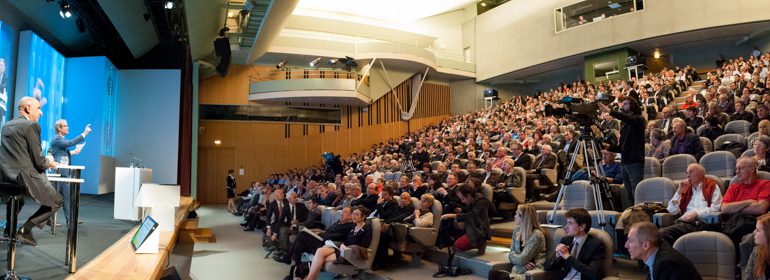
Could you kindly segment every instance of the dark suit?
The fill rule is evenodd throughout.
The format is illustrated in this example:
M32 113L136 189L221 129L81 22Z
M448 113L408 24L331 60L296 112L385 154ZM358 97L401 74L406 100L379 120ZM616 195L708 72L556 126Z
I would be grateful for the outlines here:
M308 210L306 206L302 203L298 203L294 204L288 203L287 209L289 207L289 212L284 212L289 220L289 226L282 226L280 230L272 229L279 232L279 235L278 239L280 243L279 248L283 250L288 250L290 245L290 236L296 234L296 229L291 226L293 220L297 220L298 223L304 222L308 216Z
M28 120L23 116L17 116L2 127L0 143L0 181L25 185L29 193L41 206L36 213L31 216L27 222L42 227L51 215L52 210L56 210L62 205L62 197L52 186L44 173L48 166L48 161L43 154L40 142L40 127L37 122Z
M402 222L403 217L401 221L396 220L398 213L398 202L394 199L388 201L384 201L381 203L377 204L372 216L378 218L385 224L389 224L395 222ZM390 239L390 235L386 234L383 234L379 243L378 248L375 255L374 263L378 264L382 264L383 258L387 258L388 250L388 246Z
M530 156L524 153L522 153L519 157L514 159L514 166L520 167L524 169L525 170L531 170L532 160Z
M664 242L658 251L654 260L652 275L655 280L670 280L687 279L698 280L702 279L697 270L694 266L686 257L676 250L672 248ZM646 279L650 279L650 273L647 271ZM649 269L645 264L645 270Z
M277 200L270 203L267 210L267 218L268 224L274 233L278 233L281 227L285 227L291 225L291 221L290 210L288 201L285 198L282 202L282 206L283 210L279 210L279 206Z
M560 257L555 254L546 261L544 269L547 271L557 271L560 273L558 278L562 280L573 268L581 273L581 279L601 279L604 277L603 264L606 246L598 239L593 236L588 235L583 245L580 246L579 256L571 256L566 260ZM573 243L573 236L566 236L561 239L560 243L570 246L570 251Z
M351 222L341 223L339 221L329 227L326 231L319 234L319 235L323 240L320 240L311 235L304 232L299 233L287 252L284 256L284 261L290 263L291 260L294 260L296 264L300 264L302 253L313 253L324 244L324 240L341 241L345 240L347 236L355 226L355 224Z
M358 206L361 205L365 207L370 210L375 209L375 208L377 204L378 196L376 195L370 195L364 194L360 199L352 201L350 205L352 207Z
M57 134L51 142L51 147L49 151L52 155L55 161L61 163L66 163L67 165L71 165L71 154L69 148L83 142L85 138L82 133L72 140L67 140L61 135ZM63 210L65 215L66 223L69 225L70 202L71 198L70 190L71 186L70 183L60 182L56 184L57 191L63 196ZM70 169L58 169L58 173L65 177L69 177L70 173ZM66 161L62 160L66 158Z
M549 169L553 169L557 166L556 165L557 162L555 154L550 153L545 156L544 158L542 154L541 154L537 156L534 163L533 164L532 169L535 169L539 171L541 169L545 168Z
M693 132L696 132L699 126L703 125L704 121L703 118L696 116L694 118L690 119L685 119L685 121L689 127L693 129Z
M697 135L690 133L686 133L683 139L680 140L678 137L674 136L671 139L671 147L669 155L682 154L689 154L694 156L698 161L704 155L704 151L701 140Z

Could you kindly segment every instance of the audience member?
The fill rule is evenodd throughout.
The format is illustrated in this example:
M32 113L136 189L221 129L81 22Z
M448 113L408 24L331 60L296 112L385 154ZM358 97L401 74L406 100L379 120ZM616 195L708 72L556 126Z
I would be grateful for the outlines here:
M674 225L669 226L661 229L661 237L671 245L680 237L688 233L698 231L709 229L707 223L711 213L718 212L722 204L722 200L721 192L714 180L705 176L706 171L703 166L698 163L692 163L686 168L687 179L680 182L677 190L669 202L667 209L670 214L679 216Z
M648 279L668 280L689 279L697 280L701 278L698 271L690 261L683 255L668 244L663 242L657 227L648 221L632 224L625 246L628 250L631 259L639 260L644 263L647 276Z
M603 242L597 238L588 234L591 227L592 220L590 215L587 210L580 208L576 208L567 211L565 215L567 219L566 225L564 226L567 236L563 237L560 242L556 247L553 256L546 261L544 267L545 271L557 271L559 279L601 279L605 276L602 268L605 256L605 246Z

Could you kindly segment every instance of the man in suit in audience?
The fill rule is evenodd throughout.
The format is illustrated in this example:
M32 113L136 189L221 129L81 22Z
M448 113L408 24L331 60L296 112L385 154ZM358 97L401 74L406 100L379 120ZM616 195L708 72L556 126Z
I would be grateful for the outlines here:
M681 154L689 154L694 156L698 161L704 154L704 150L700 138L687 130L687 126L684 120L676 119L674 121L671 139L671 144L670 155Z
M304 203L298 203L298 195L294 192L290 192L288 196L288 207L289 209L287 217L290 222L289 226L281 226L278 239L279 245L278 249L280 250L279 254L288 250L290 245L290 236L297 234L297 226L306 220L308 216L308 210Z
M668 203L668 212L673 215L680 215L674 224L662 229L660 233L663 239L671 245L680 237L688 233L707 229L707 221L711 213L718 212L722 204L722 200L721 191L714 180L705 176L706 172L704 167L698 163L693 163L688 166L686 171L687 179L680 182L677 191Z
M353 200L351 203L351 208L356 206L361 205L369 209L375 209L379 196L377 192L377 183L371 183L367 185L367 193L363 195L360 199Z
M14 183L24 185L31 196L41 206L24 224L16 236L21 243L36 247L36 241L31 233L32 227L42 228L51 215L62 205L63 198L52 186L45 174L46 169L58 166L52 157L44 157L40 142L40 127L38 121L42 114L40 101L32 97L23 97L18 102L18 115L2 127L0 142L0 182ZM6 219L10 220L12 212L8 202ZM17 210L21 211L24 200Z
M545 145L541 148L541 152L536 158L534 164L530 170L526 177L527 182L526 186L527 198L528 200L534 199L534 190L535 186L534 181L538 179L541 185L549 186L553 184L546 176L541 174L541 169L555 169L557 161L556 156L552 153L552 149L550 145Z
M661 236L656 226L648 221L644 221L632 224L625 246L628 250L631 259L640 260L645 264L647 279L664 280L692 279L697 280L702 278L692 263L683 255L662 240Z
M673 128L673 124L674 114L672 107L668 106L667 106L662 109L662 113L663 117L657 122L659 126L658 128L659 128L664 131L667 137L670 137L672 133Z
M685 112L686 116L685 122L686 121L688 127L692 129L693 132L696 132L699 126L703 125L704 121L702 117L698 116L698 108L694 106L692 106L687 108L686 113Z
M279 234L282 227L287 227L291 225L290 207L288 202L285 198L285 194L282 188L277 188L272 192L275 196L275 200L268 205L267 210L267 224L265 237L274 243L278 241Z
M515 166L522 167L525 171L531 169L532 161L531 157L523 152L523 146L518 142L513 142L511 145L512 157L513 155Z
M553 256L546 261L544 269L547 271L555 271L559 273L558 279L602 279L604 276L603 265L606 246L602 241L588 233L591 227L592 220L590 215L586 209L576 208L567 211L565 215L567 219L564 229L567 234L556 247Z
M746 111L745 108L746 104L742 101L738 99L735 103L735 112L730 116L729 121L742 120L749 121L749 122L753 121L755 115L751 113Z
M750 129L749 129L751 133L758 131L758 125L760 121L765 120L770 120L769 111L768 107L765 104L761 104L756 107L756 115L751 124Z
M382 232L388 232L391 223L396 222L392 219L397 216L398 202L393 196L393 189L389 186L385 186L382 190L376 206L369 217L380 219L381 222ZM382 233L376 254L371 268L375 270L381 266L388 255L389 235Z

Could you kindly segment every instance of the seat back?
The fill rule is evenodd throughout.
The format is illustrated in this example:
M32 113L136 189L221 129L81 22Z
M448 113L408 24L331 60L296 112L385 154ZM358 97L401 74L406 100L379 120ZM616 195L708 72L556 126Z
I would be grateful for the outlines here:
M707 174L706 177L711 179L715 181L715 182L719 188L721 193L724 194L726 191L727 184L726 184L724 179L713 175Z
M651 144L647 143L645 145L645 155L649 155L651 152L653 148L653 146Z
M321 221L325 226L327 228L331 226L332 224L336 222L337 221L333 221L334 209L330 207L324 207L322 211Z
M595 210L596 208L593 193L593 187L589 181L579 180L573 182L569 185L563 187L563 196L561 210L568 210L576 208L583 208L589 210Z
M705 125L700 125L696 130L696 135L701 135L702 131L705 129Z
M495 187L498 183L502 182L503 173L504 173L502 169L498 168L493 168L490 173L488 180L487 178L487 183Z
M665 207L668 203L673 196L677 188L677 187L671 179L663 177L656 177L642 180L636 187L634 196L635 204L647 202L662 202Z
M754 156L755 154L753 150L753 148L749 148L751 149L748 149L742 153L741 157L748 156Z
M657 177L661 176L661 170L662 170L660 161L657 158L653 157L645 157L645 163L644 168L643 179Z
M613 256L613 242L611 236L606 232L600 229L595 228L591 228L588 234L597 238L605 245L605 255L604 259L602 263L602 268L604 272L604 276L607 277L615 276L612 270Z
M483 181L486 176L486 170L482 168L477 168L479 169L474 170L470 177L477 178Z
M757 175L760 179L769 180L770 180L770 172L764 171L757 171Z
M662 177L668 178L672 180L682 180L686 178L686 169L689 164L697 162L696 158L692 155L688 154L678 154L669 156L665 159L662 165Z
M546 245L546 258L550 259L554 254L556 246L560 243L561 240L566 234L565 230L560 226L549 225L547 224L542 224L541 227L544 232L545 241Z
M739 142L745 144L746 144L746 140L744 136L737 134L732 133L730 134L725 134L718 137L714 140L714 150L720 150L723 144L728 141L733 142Z
M520 167L514 167L514 173L519 175L520 181L518 188L526 188L526 177L527 171Z
M730 280L734 279L735 263L735 249L733 244L729 237L722 233L711 231L699 231L687 234L677 239L673 246L678 251L688 258L703 279L709 279Z
M726 151L716 151L705 154L700 160L700 164L703 165L708 174L714 175L720 177L730 177L734 176L735 172L736 159L734 154L730 152Z
M749 129L751 125L751 123L747 121L743 120L735 120L728 122L725 126L725 130L724 128L725 133L733 133L741 135L745 137L750 135Z
M705 137L700 137L701 143L703 147L704 151L704 152L708 153L713 151L714 149L712 141L709 138Z
M488 184L482 184L481 192L490 202L493 201L493 191L494 193L492 186L491 186Z
M457 177L458 183L462 183L466 181L469 177L469 172L466 170L465 169L461 169L456 175Z

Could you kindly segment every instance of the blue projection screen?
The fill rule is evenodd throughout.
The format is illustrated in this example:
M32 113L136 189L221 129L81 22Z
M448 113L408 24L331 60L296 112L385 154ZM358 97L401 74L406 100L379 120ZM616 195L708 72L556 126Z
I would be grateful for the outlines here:
M55 121L61 118L63 99L65 58L41 38L31 31L22 31L20 35L18 57L17 85L15 97L16 102L24 96L33 96L41 102L43 114L39 121L41 128L41 140L44 151L49 148L50 142L55 133L54 128Z
M14 39L14 30L9 26L0 21L0 128L10 118L11 104L9 101L9 92L11 92L13 80L12 73L14 59L13 55Z

